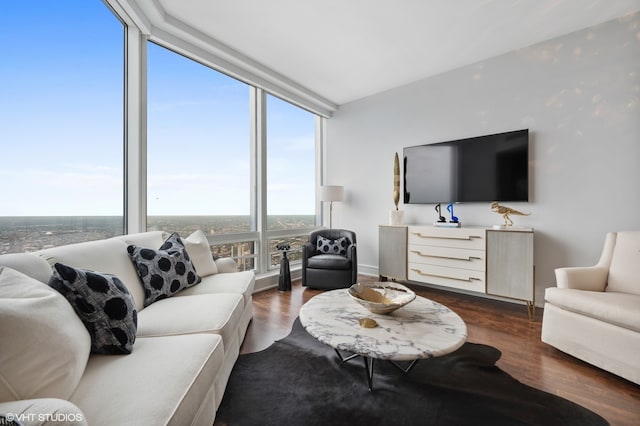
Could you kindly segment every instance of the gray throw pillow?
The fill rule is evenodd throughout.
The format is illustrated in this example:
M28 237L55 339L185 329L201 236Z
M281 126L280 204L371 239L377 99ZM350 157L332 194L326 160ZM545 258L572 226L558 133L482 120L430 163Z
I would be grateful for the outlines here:
M171 296L184 289L195 285L201 282L201 278L197 273L193 264L178 233L172 233L159 249L144 248L133 245L128 246L127 250L130 258L134 264L138 275L142 281L145 293L144 307L157 301Z
M137 312L132 298L127 288L116 276L56 263L53 268L53 274L48 284L60 293L69 301L76 313L80 318L91 336L91 352L105 354L130 354L136 337L137 325Z
M345 237L341 237L335 240L331 240L318 235L317 240L317 244L316 248L318 252L325 254L334 254L338 255L345 256L350 245L350 241Z

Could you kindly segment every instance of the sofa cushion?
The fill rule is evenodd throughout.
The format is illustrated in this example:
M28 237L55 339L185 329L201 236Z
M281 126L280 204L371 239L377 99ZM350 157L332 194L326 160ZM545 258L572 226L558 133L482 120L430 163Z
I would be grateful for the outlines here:
M49 262L52 268L55 263L61 263L79 268L112 274L118 277L128 289L134 300L138 312L143 308L144 294L142 285L134 267L127 253L127 244L123 241L116 238L74 244L56 247L35 252Z
M6 267L0 267L0 378L0 401L8 401L46 397L66 399L70 396L82 377L89 355L91 346L90 335L65 298L46 284Z
M137 313L132 298L123 283L114 275L71 267L60 263L56 263L49 285L60 293L68 300L87 329L91 337L91 349L93 353L112 354L130 354L136 337L137 319Z
M203 333L217 334L222 336L225 347L235 338L244 308L242 294L218 294L178 297L161 300L151 305L140 313L138 332L138 337L148 337Z
M640 333L640 296L632 295L623 293L588 291L582 290L551 287L545 290L545 301L561 308L567 310L635 331Z
M195 269L182 240L177 233L172 233L158 249L148 248L131 245L127 248L131 261L135 264L137 273L142 281L145 293L144 306L146 307L157 301L171 296L183 289L198 284L201 280Z
M69 400L82 409L90 426L137 425L191 425L203 405L211 410L208 417L213 419L213 385L217 374L223 364L224 354L220 336L209 334L195 334L181 336L138 338L135 349L130 355L91 355L83 378Z
M605 291L610 292L619 292L640 295L640 231L631 231L627 232L617 232L615 245L609 270L608 283Z
M196 286L186 289L177 294L176 297L206 294L211 294L228 293L241 294L244 300L244 307L252 303L252 295L255 285L255 275L253 271L240 271L242 272L222 273L203 277L201 283Z
M197 230L184 239L185 247L190 256L196 270L199 276L203 277L218 273L218 269L212 255L210 246L206 236L203 231Z
M341 237L337 239L333 240L319 236L317 237L316 248L317 252L325 254L335 254L343 256L346 256L347 250L350 245L349 240L345 237Z

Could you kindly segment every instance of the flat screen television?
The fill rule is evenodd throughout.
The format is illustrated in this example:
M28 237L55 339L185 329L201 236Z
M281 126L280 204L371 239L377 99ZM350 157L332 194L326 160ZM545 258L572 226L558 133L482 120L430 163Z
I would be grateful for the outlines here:
M528 201L528 147L529 143L528 129L404 148L404 204L431 204L457 202Z

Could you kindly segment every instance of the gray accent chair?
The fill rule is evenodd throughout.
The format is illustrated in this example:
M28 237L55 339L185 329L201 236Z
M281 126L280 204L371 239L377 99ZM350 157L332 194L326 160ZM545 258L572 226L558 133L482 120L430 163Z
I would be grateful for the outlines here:
M329 289L348 288L357 281L357 265L356 234L352 231L341 229L322 229L310 233L308 242L302 248L302 285L312 288L321 289ZM335 241L344 236L349 243L345 256L337 254L325 253L317 250L317 242L319 236Z

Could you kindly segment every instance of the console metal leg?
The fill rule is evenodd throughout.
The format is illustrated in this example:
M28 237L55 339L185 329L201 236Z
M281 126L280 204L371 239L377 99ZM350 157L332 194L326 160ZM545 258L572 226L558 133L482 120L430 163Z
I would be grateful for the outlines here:
M535 321L536 319L536 310L535 303L532 301L526 301L529 320L530 321Z

